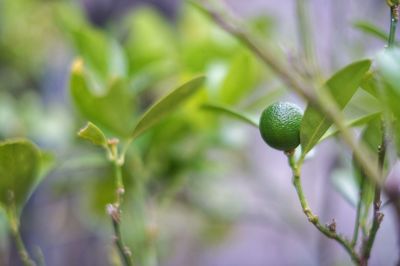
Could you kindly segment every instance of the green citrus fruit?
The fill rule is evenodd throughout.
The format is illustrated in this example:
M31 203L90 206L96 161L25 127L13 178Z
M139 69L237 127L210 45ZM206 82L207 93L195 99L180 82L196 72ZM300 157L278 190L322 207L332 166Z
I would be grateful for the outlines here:
M263 112L260 119L259 127L261 135L265 142L270 146L276 149L284 151L290 151L296 148L300 143L300 127L303 114L302 110L295 104L284 102L277 102L267 107Z

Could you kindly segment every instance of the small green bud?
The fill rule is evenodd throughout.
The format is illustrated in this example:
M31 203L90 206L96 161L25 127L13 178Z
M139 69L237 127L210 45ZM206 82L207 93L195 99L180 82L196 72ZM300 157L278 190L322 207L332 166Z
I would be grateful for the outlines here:
M90 121L87 125L78 132L78 136L82 138L91 142L96 145L105 147L107 144L107 140L102 131L96 126L92 123Z

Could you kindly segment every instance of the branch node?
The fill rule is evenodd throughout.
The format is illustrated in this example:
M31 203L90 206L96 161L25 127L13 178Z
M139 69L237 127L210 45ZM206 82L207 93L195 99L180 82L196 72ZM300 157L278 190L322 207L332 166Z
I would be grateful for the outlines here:
M120 211L118 207L113 204L108 204L106 207L106 211L109 216L111 217L114 222L119 223L120 223Z
M118 196L123 196L125 192L125 189L122 187L117 188L117 192L116 190Z
M376 210L380 210L380 209L382 205L382 201L380 200L376 202L374 202L374 206Z
M125 255L127 255L129 257L133 256L132 255L132 253L127 246L124 246L124 250L123 250Z
M327 223L326 226L329 230L330 232L335 233L336 233L336 223L335 218L334 220L333 218L331 223Z
M377 219L378 223L381 223L383 221L384 215L383 213L379 212L377 214Z

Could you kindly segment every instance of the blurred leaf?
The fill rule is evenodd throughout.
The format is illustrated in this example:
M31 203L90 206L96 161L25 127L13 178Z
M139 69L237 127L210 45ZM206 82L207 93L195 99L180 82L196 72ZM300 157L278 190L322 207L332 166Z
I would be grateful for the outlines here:
M85 118L121 137L125 137L129 136L133 127L134 117L134 104L133 97L127 90L125 82L119 79L113 80L107 90L103 95L95 95L89 87L88 83L84 75L83 62L79 59L74 62L72 69L70 84L70 90L73 101L76 107Z
M253 89L256 85L257 79L257 72L259 68L255 59L249 52L245 51L240 53L235 56L231 64L226 77L219 91L218 101L229 105L233 105L239 101L247 94L249 90Z
M72 43L78 55L83 58L91 70L95 70L98 78L105 80L108 75L108 70L110 55L111 44L103 32L92 27L85 19L85 17L80 8L67 4L60 4L57 13L57 21L62 30L68 37Z
M79 156L74 157L70 156L72 158L63 158L61 162L57 166L57 174L67 176L71 175L77 176L76 173L80 173L80 174L84 173L89 170L98 168L105 165L109 162L105 156L96 150L91 153L87 154L81 151L79 152Z
M125 44L127 52L129 64L129 74L136 74L137 72L150 65L163 64L165 65L165 61L176 61L177 51L177 39L173 32L169 22L164 19L155 9L145 8L136 9L133 15L128 18L128 25L130 30L128 39Z
M39 149L32 143L29 140L10 140L0 143L0 201L4 208L9 208L13 203L19 213L31 194L43 177L41 175L41 154Z
M360 117L365 115L379 112L383 112L384 108L381 103L381 99L373 96L369 93L362 89L358 89L347 106L345 108L343 111L345 117L351 120L356 119ZM380 98L382 93L379 92Z
M203 76L192 79L176 89L172 91L150 107L143 115L139 120L134 129L132 135L133 140L142 134L159 122L159 121L173 112L190 97L201 88L205 80Z
M333 172L331 176L331 181L335 189L348 203L354 207L358 206L357 205L358 200L359 196L359 187L357 183L351 176L351 172L349 170L343 169L338 169Z
M0 94L0 137L3 136L15 136L17 131L21 129L20 121L19 117L17 113L18 111L16 107L17 105L16 100L7 93L3 91Z
M275 25L272 17L264 14L260 14L260 15L250 18L249 25L252 30L257 34L265 38L266 37L270 36Z
M388 38L388 34L386 32L375 25L367 21L360 20L353 23L354 27L364 32L365 33L377 38L385 42L387 42Z
M382 138L381 117L378 117L373 120L369 122L368 126L366 127L362 133L360 140L362 142L371 150L371 154L377 157L378 148L381 144ZM368 177L367 178L357 162L353 156L353 164L355 171L355 175L357 184L359 185L359 189L362 190L362 197L361 199L364 207L364 211L368 211L369 208L372 203L374 197L374 193L375 187Z
M216 62L231 60L232 56L243 49L235 39L216 25L200 10L192 5L183 5L184 10L181 13L181 17L179 21L179 31L181 39L180 48L181 46L180 53L182 57L185 69L197 73L205 71L210 64L214 64Z
M269 89L265 94L265 92L264 88L262 93L254 94L243 102L244 109L253 111L258 111L265 108L271 104L277 101L283 97L287 92L287 91L286 87L280 86L275 87L277 88L273 88Z
M376 118L381 116L382 112L375 112L373 113L364 115L346 123L348 128L354 127L358 127L369 123L370 121L375 119ZM328 130L321 139L320 142L321 142L335 135L340 132L335 128L331 129L333 130Z
M91 174L87 174L84 180L82 180L79 188L81 193L86 195L83 203L87 206L81 206L89 209L89 211L85 209L82 211L88 212L88 214L94 215L93 220L88 222L102 223L102 222L106 221L106 214L104 211L105 206L111 202L113 202L115 197L115 180L113 168L109 164L105 163L99 167Z
M377 60L378 70L382 77L383 83L384 91L382 99L383 101L383 105L387 108L386 111L389 111L394 118L394 136L397 146L397 151L400 152L400 128L399 124L400 118L400 74L400 49L396 48L394 49L388 49L381 53L377 56Z
M54 166L56 161L54 154L50 152L46 151L42 151L40 152L41 158L41 165L39 177L42 178L48 175L48 174Z
M336 189L346 200L350 202L352 206L356 207L360 198L360 191L362 191L361 197L362 209L362 217L365 217L372 203L374 196L374 186L364 174L353 155L352 164L354 170L353 174L348 171L341 171L339 176L332 175L332 180ZM378 148L381 143L382 138L381 121L381 114L376 114L373 119L369 119L368 125L363 131L359 140L371 150L371 154L377 155Z
M171 77L176 69L175 63L171 61L162 61L164 62L159 62L152 64L147 65L138 71L136 71L134 75L130 81L131 87L134 91L137 94L150 88L154 88L155 84L157 87L157 83L161 81L167 77Z
M103 133L97 126L90 122L88 122L87 125L78 132L78 136L93 143L95 145L101 146L105 147L107 144L107 140L104 134Z
M108 76L106 77L125 77L127 74L127 68L126 55L124 50L122 46L115 40L110 40L109 42L110 44L108 68Z
M368 72L363 79L360 86L361 86L361 88L376 98L379 98L379 94L376 77L374 72Z
M227 115L228 116L232 118L248 124L257 128L259 127L257 122L247 116L247 115L240 112L232 109L232 108L217 104L207 103L202 105L202 108L216 113L217 114Z
M127 65L125 52L119 43L104 31L98 29L91 25L86 19L80 7L70 4L59 3L56 14L56 21L62 30L70 41L78 56L83 58L95 80L100 82L100 84L104 85L109 77L124 77L127 73Z
M0 1L0 23L1 27L0 46L0 52L1 74L7 81L6 89L15 93L15 89L20 90L27 90L25 86L34 80L39 80L48 62L49 51L54 47L55 43L59 43L58 33L53 21L52 16L53 11L50 3L45 3L38 1L32 1L16 0L14 1Z
M378 69L385 81L395 88L395 89L400 91L400 77L398 74L400 70L400 62L398 61L400 58L400 49L396 48L394 49L388 49L383 51L379 53L377 57Z
M340 109L343 109L347 104L356 91L369 68L371 64L371 60L362 60L349 65L335 73L326 83L326 84L322 89L327 88ZM308 105L304 114L302 121L300 133L302 152L303 157L317 144L320 139L332 124L328 118L313 107Z

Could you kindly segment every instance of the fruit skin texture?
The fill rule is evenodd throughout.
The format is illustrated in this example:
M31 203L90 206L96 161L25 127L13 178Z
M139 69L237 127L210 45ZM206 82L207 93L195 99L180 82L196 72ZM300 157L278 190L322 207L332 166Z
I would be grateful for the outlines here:
M303 114L301 108L294 104L286 102L277 102L267 107L262 113L260 120L259 127L261 135L265 142L270 146L276 149L288 152L296 148L300 143L300 127Z

